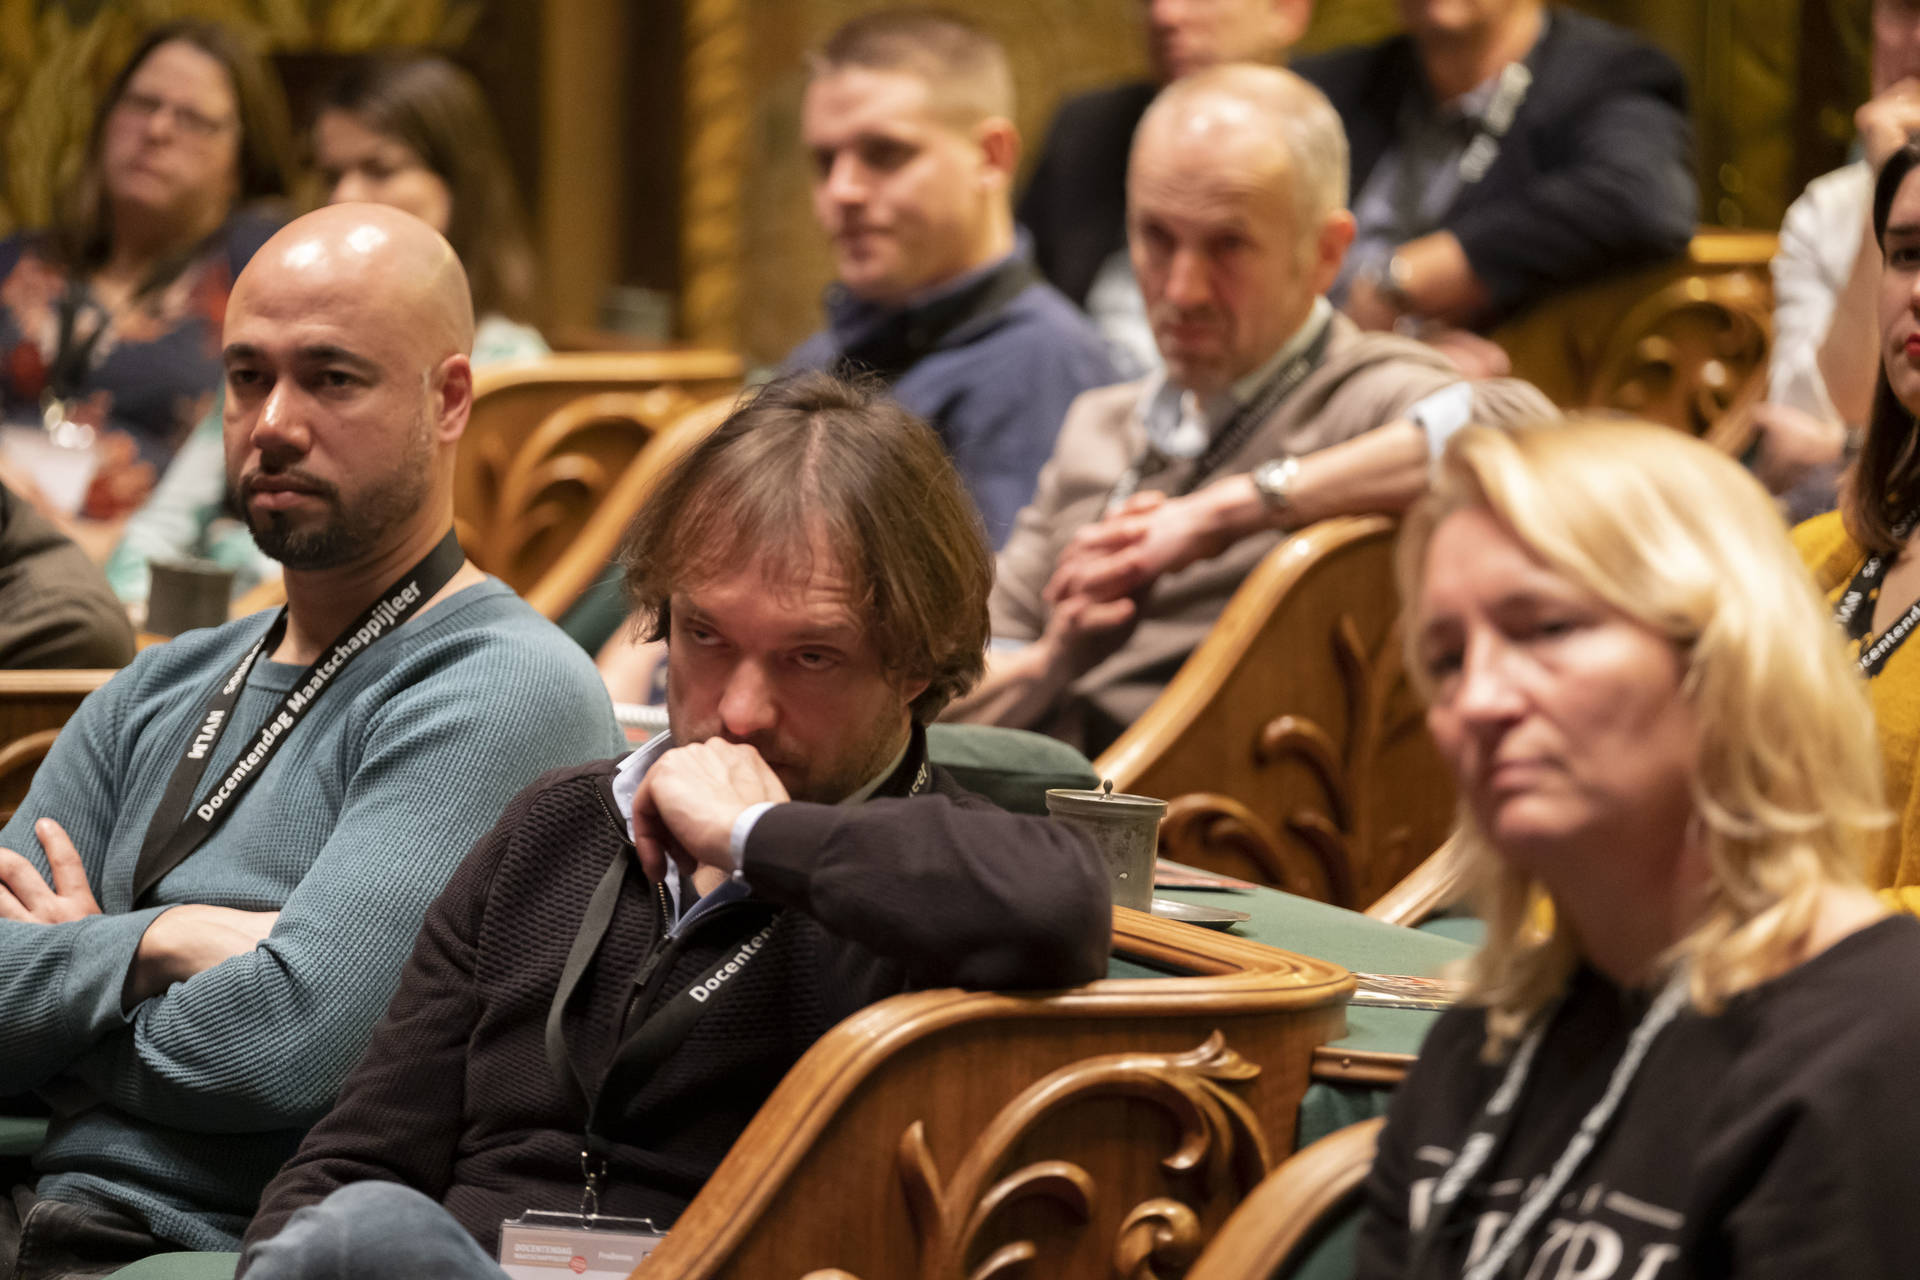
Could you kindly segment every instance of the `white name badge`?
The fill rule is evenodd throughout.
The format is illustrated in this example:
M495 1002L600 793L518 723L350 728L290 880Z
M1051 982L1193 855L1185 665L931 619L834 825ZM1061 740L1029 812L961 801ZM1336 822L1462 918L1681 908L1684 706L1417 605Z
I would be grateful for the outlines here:
M569 1275L589 1280L622 1280L666 1238L648 1219L593 1215L586 1226L577 1214L530 1211L518 1218L502 1221L498 1262L512 1280L560 1280Z

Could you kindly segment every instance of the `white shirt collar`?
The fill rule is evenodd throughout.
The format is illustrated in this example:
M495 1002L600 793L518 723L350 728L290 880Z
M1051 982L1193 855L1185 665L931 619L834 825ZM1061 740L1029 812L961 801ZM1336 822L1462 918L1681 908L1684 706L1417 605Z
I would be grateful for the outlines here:
M1279 368L1303 351L1331 316L1332 306L1324 296L1315 296L1307 318L1268 360L1233 382L1227 389L1204 398L1173 383L1164 369L1146 378L1136 408L1152 447L1167 457L1189 459L1199 456L1221 426L1268 381Z

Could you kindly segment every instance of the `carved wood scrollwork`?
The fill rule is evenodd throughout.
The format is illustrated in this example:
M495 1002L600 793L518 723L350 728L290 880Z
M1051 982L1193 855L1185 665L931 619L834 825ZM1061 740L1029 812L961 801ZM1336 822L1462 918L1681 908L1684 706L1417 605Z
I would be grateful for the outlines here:
M1615 329L1597 361L1585 401L1590 406L1624 411L1707 438L1724 421L1751 380L1763 377L1772 337L1766 287L1750 272L1692 274L1671 283L1632 308Z
M1287 761L1300 765L1318 786L1320 807L1302 805L1282 817L1285 839L1245 806L1224 795L1197 793L1174 800L1161 829L1164 854L1179 861L1213 864L1199 852L1210 847L1245 857L1271 882L1292 892L1351 907L1359 907L1356 866L1397 866L1410 855L1411 830L1401 824L1385 831L1359 793L1362 780L1374 774L1380 754L1406 734L1419 731L1419 713L1413 710L1387 723L1404 676L1397 623L1389 626L1379 645L1370 653L1353 615L1340 613L1327 636L1345 705L1348 730L1342 742L1324 724L1290 713L1270 720L1258 731L1250 751L1261 769Z
M1161 856L1191 865L1220 866L1220 854L1230 853L1257 868L1257 879L1298 895L1330 902L1331 880L1323 843L1302 846L1282 840L1267 822L1240 801L1221 793L1197 792L1172 798L1160 825L1159 842ZM1317 815L1301 815L1301 826Z
M26 734L0 747L0 824L10 819L27 790L33 774L52 746L60 729L50 728Z
M494 433L471 443L479 502L475 510L486 513L484 522L459 519L461 541L477 564L523 590L567 548L649 439L700 400L679 386L663 385L637 392L619 391L583 396L549 415L521 439Z
M1209 1198L1227 1193L1235 1204L1269 1171L1272 1157L1253 1111L1230 1087L1256 1078L1261 1069L1229 1048L1218 1030L1197 1048L1178 1054L1125 1053L1094 1057L1060 1069L1035 1082L999 1112L955 1166L951 1178L943 1178L928 1145L924 1121L910 1124L897 1145L897 1166L918 1241L918 1280L992 1280L1029 1274L1041 1251L1033 1238L993 1242L992 1231L1011 1206L1046 1200L1074 1223L1093 1222L1102 1191L1084 1168L1068 1159L1043 1159L1003 1172L1014 1149L1040 1125L1065 1109L1096 1098L1126 1097L1155 1104L1176 1123L1180 1141L1158 1164L1171 1183L1170 1194L1150 1197L1128 1210L1118 1229L1112 1255L1115 1280L1160 1280L1181 1275L1203 1247ZM815 1271L804 1280L855 1280L841 1271Z

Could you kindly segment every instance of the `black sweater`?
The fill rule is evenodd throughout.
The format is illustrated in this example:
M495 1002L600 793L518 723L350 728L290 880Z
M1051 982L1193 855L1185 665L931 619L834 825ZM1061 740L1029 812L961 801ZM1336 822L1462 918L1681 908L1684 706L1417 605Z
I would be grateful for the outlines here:
M1920 923L1899 916L1854 933L1810 960L1738 997L1714 1018L1686 1011L1658 1036L1592 1156L1514 1255L1507 1274L1604 1280L1789 1280L1884 1280L1920 1276L1920 1227L1910 1215L1920 1200L1920 1118L1910 1074L1920 1057L1920 1002L1913 990L1920 963ZM1369 1216L1362 1228L1356 1276L1363 1280L1425 1280L1461 1276L1554 1162L1602 1091L1648 1001L1588 971L1579 975L1543 1040L1508 1138L1464 1191L1425 1266L1409 1266L1415 1232L1435 1180L1453 1157L1505 1070L1478 1062L1484 1017L1479 1009L1455 1008L1437 1023L1393 1105L1368 1187Z
M913 747L873 800L852 808L789 802L762 814L746 846L752 899L704 914L664 956L668 971L655 1010L766 923L768 903L783 907L767 943L627 1106L610 1162L601 1211L671 1222L698 1191L768 1094L807 1048L838 1021L872 1002L917 986L1063 987L1102 976L1110 940L1109 888L1099 855L1079 834L1047 819L1012 815L965 791L937 767L924 794L900 799L924 760L924 736L916 730ZM486 1249L495 1246L500 1221L529 1209L573 1210L580 1203L583 1114L563 1096L544 1054L544 1020L589 899L611 860L635 857L609 789L615 761L550 773L518 796L430 909L395 998L336 1103L266 1190L246 1243L274 1236L295 1210L350 1182L376 1178L403 1182L439 1200ZM565 1036L581 1078L597 1081L611 1058L637 971L667 929L658 889L629 874L607 936L567 1010Z

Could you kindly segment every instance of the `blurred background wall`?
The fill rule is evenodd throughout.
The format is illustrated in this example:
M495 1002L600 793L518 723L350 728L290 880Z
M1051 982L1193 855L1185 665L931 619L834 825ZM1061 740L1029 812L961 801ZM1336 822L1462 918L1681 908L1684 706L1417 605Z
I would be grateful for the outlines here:
M604 322L656 328L665 303L672 337L745 350L751 361L774 361L815 325L828 260L812 225L797 134L805 49L873 0L0 0L0 229L40 224L83 139L98 94L146 26L180 16L212 17L253 32L275 52L297 115L346 54L373 48L431 44L475 70L490 95L539 231L549 326L560 341L590 341ZM1641 31L1682 63L1693 89L1702 218L1721 225L1771 228L1806 179L1839 163L1852 136L1852 107L1866 96L1867 0L1576 0L1574 7ZM1061 96L1142 72L1139 0L944 0L1004 39L1013 53L1029 156ZM1381 37L1396 28L1394 0L1320 0L1304 50Z

